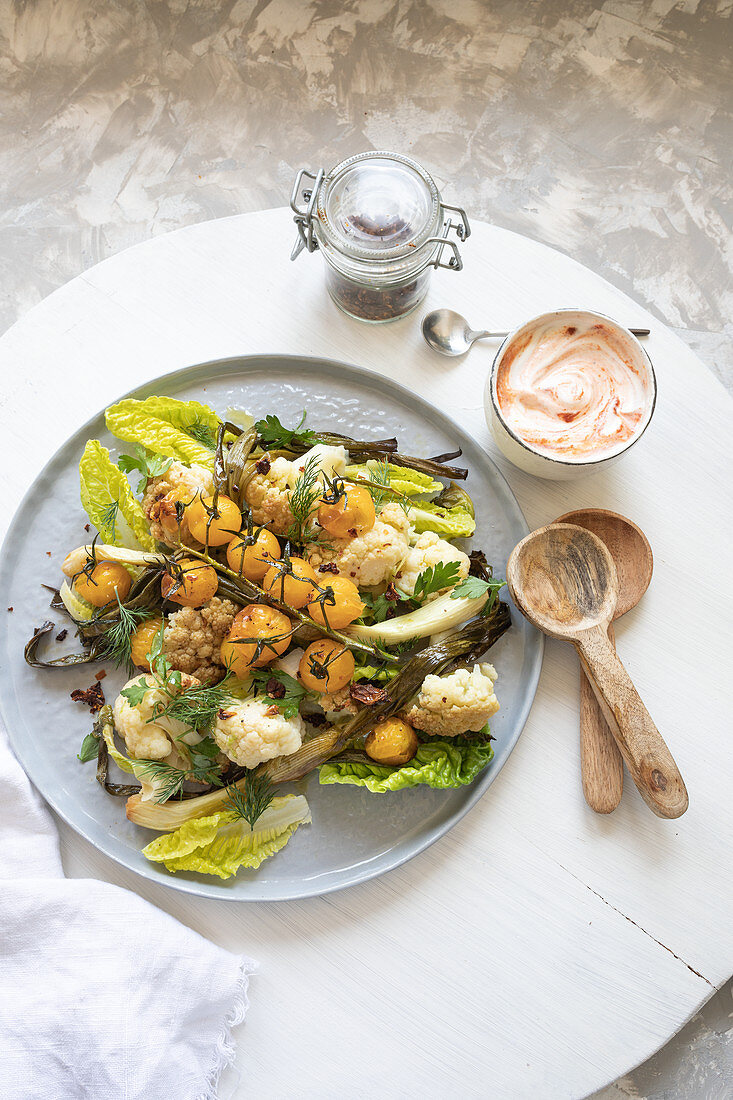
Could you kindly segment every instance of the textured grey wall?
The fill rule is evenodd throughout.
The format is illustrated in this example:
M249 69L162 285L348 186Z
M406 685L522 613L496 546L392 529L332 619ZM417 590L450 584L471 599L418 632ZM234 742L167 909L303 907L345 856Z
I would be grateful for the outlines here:
M556 0L488 3L475 0L311 0L118 0L0 0L0 329L79 271L129 245L189 223L285 203L298 166L329 166L351 153L378 146L409 152L433 171L447 199L459 202L473 214L558 247L622 287L674 328L733 390L731 242L729 223L731 188L731 0ZM724 1099L733 1093L729 991L715 997L701 1016L647 1066L602 1094L605 1100L626 1097ZM500 325L501 318L486 316L475 323Z

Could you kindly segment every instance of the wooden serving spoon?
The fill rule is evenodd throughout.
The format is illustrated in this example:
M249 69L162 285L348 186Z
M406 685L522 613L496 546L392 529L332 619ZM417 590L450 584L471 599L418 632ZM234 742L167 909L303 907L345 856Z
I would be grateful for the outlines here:
M507 565L507 583L513 599L524 615L545 634L571 642L575 646L605 717L637 789L654 813L663 818L678 818L688 807L688 794L676 764L607 636L617 602L618 584L613 558L603 542L593 533L572 524L553 524L538 529L521 541L512 552Z
M573 524L589 530L602 540L613 558L618 580L618 599L613 619L617 619L636 606L648 588L653 573L653 555L647 538L636 524L617 513L602 509L582 509L561 515L555 522ZM605 814L612 812L620 804L623 788L623 766L622 757L587 678L581 666L580 701L580 739L582 784L586 802L595 812ZM611 623L607 631L611 645L615 644L614 627Z

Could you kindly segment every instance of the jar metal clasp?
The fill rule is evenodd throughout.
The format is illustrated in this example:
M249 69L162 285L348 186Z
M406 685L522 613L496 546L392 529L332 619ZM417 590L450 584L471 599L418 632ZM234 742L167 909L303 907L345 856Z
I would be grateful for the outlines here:
M291 253L291 260L295 260L304 248L311 252L318 250L318 242L315 236L313 214L317 201L319 190L325 174L324 170L320 168L315 175L304 168L299 170L291 193L290 206L295 215L294 219L298 232L298 236ZM302 186L305 178L314 182L312 186ZM301 197L306 206L300 206L299 201Z
M442 202L441 207L443 211L454 211L459 217L460 221L454 222L450 216L444 224L442 235L429 238L424 242L424 246L432 244L441 244L431 265L435 268L444 268L457 271L462 270L463 264L457 242L449 238L449 233L453 230L460 241L464 242L470 235L471 231L465 209ZM447 245L452 250L452 254L447 263L442 260L444 250Z

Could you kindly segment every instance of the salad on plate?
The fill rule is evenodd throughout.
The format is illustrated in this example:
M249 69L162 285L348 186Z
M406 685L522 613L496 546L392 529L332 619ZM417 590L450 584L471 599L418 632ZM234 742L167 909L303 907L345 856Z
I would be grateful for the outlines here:
M40 656L54 623L39 626L25 648L28 664L44 668L101 662L124 670L128 681L111 704L105 701L100 671L91 689L72 692L97 715L78 753L82 765L96 759L97 778L109 795L125 797L128 820L158 834L142 851L172 872L190 871L227 878L274 855L311 816L306 797L282 787L317 770L320 784L352 784L379 795L416 786L451 788L471 783L493 758L489 721L498 708L496 671L483 655L510 626L509 607L498 598L501 587L480 549L463 549L475 531L474 504L462 484L468 471L452 464L461 451L421 460L401 453L396 438L362 441L300 424L286 428L272 411L259 418L231 409L222 417L202 403L157 396L122 400L105 411L107 428L125 447L116 462L98 440L88 440L79 465L81 502L89 518L87 541L67 553L51 606L71 617L78 650L49 660Z

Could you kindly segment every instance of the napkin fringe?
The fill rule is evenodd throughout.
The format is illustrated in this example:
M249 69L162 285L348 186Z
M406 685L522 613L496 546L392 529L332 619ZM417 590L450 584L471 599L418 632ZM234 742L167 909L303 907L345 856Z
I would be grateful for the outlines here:
M233 1063L235 1055L235 1045L231 1029L243 1022L249 1007L248 988L250 975L256 971L257 963L243 955L240 960L239 970L232 1009L224 1020L221 1031L217 1039L211 1067L205 1078L204 1090L199 1093L197 1100L217 1100L219 1079L223 1070Z

